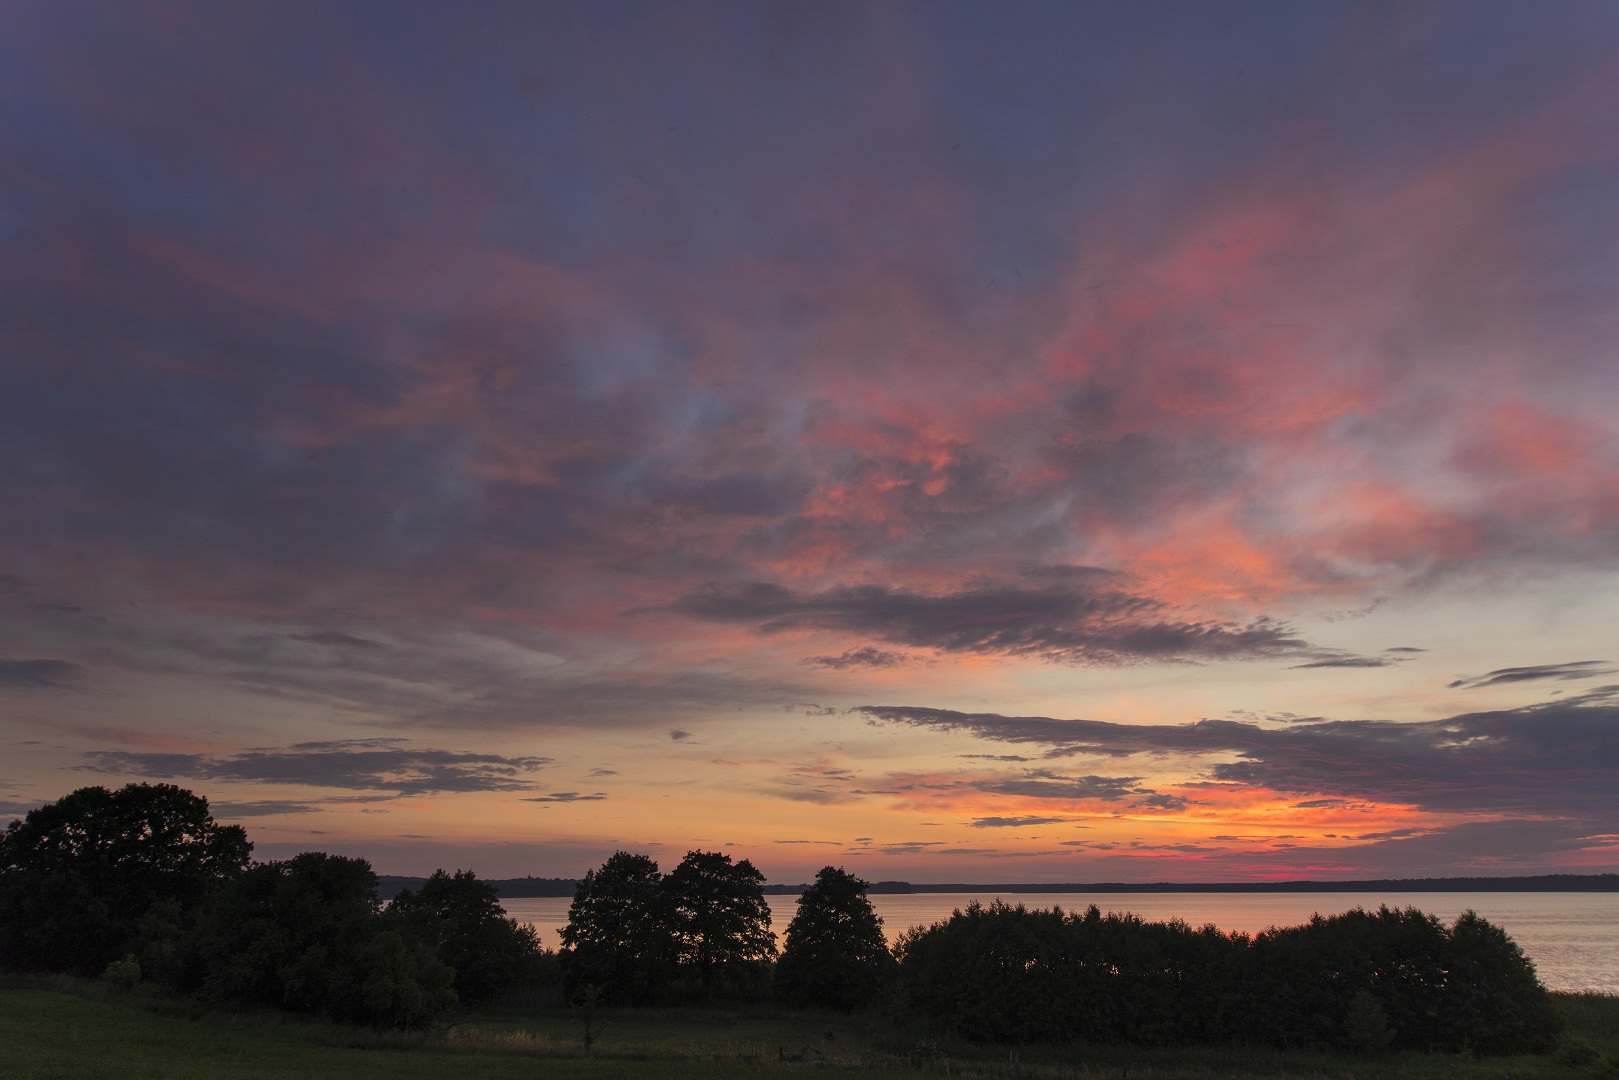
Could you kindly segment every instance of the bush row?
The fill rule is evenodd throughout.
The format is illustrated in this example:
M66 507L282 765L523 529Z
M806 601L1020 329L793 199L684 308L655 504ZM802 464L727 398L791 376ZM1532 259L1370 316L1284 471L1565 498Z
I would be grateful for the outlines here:
M998 903L971 906L940 923L910 931L899 941L899 989L905 1007L971 1039L1002 1042L1123 1041L1148 1044L1238 1042L1358 1051L1396 1048L1494 1053L1540 1052L1549 1048L1558 1028L1557 1016L1529 961L1501 930L1468 911L1450 926L1415 909L1357 910L1251 936L1173 922L1146 922L1132 915L1030 909Z

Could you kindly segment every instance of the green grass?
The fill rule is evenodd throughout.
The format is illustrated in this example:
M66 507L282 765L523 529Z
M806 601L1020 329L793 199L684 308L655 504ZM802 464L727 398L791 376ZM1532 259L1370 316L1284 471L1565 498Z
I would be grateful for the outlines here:
M1015 1073L1008 1048L965 1045L873 1019L750 1006L603 1011L605 1026L591 1053L582 1048L579 1016L565 1009L510 1006L473 1013L447 1029L418 1033L381 1033L309 1022L267 1013L229 1014L199 1012L185 1003L63 980L27 988L0 989L0 1078L11 1080L295 1080L306 1078L373 1080L543 1078L547 1080L694 1080L698 1078L814 1076L852 1080L940 1075L1100 1080L1219 1080L1223 1078L1299 1077L1338 1080L1598 1080L1619 1080L1619 996L1558 994L1570 1024L1569 1041L1590 1049L1560 1056L1485 1059L1411 1054L1358 1058L1237 1048L1028 1047L1020 1049Z

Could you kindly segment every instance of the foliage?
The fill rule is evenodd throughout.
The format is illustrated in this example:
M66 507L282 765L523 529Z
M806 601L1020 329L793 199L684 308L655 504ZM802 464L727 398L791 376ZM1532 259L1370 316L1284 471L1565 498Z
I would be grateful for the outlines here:
M386 1027L413 1027L454 1006L453 972L435 956L431 945L402 933L382 918L375 895L375 875L365 860L306 852L288 861L257 864L217 892L202 914L188 944L205 996L225 1002L267 1004L337 1020Z
M1269 930L1253 939L1175 922L1149 923L1129 915L1102 915L1094 906L1082 915L975 903L941 923L907 932L899 945L901 990L910 1008L971 1039L1014 1042L1075 1040L1156 1044L1250 1041L1297 1048L1373 1051L1389 1048L1507 1053L1539 1052L1549 1048L1559 1021L1527 961L1506 935L1469 911L1451 928L1414 909L1350 912L1297 927Z
M565 994L573 1001L588 991L599 994L603 1004L639 1004L672 1000L681 984L703 996L757 996L764 989L775 947L761 874L746 860L734 864L726 854L691 851L669 875L662 877L652 858L620 851L579 882L563 934L562 964Z
M241 827L217 825L210 815L206 799L170 784L130 784L114 792L99 786L78 789L56 802L35 809L0 833L0 965L16 970L97 974L135 948L140 920L162 902L182 913L194 908L215 885L242 871L252 849Z
M799 897L795 914L786 931L783 951L776 967L774 987L777 996L787 1004L852 1009L866 1005L875 997L894 963L883 933L882 924L866 895L868 883L830 865L820 871L814 884Z
M1445 955L1450 989L1443 1014L1443 1035L1450 1044L1488 1054L1546 1052L1555 1042L1561 1023L1548 992L1539 981L1532 963L1504 931L1468 909L1456 921L1450 931Z
M1229 1021L1230 988L1235 979L1232 960L1239 941L1210 928L1195 930L1181 922L1147 923L1126 913L1103 916L1094 905L1083 915L997 903L986 907L975 903L944 922L909 931L899 942L901 993L913 1009L947 1022L959 1035L989 1041L1125 1041L1153 1044L1189 1041Z
M452 875L438 869L417 891L403 890L387 909L387 919L406 935L429 944L439 959L454 971L454 990L462 1003L485 1002L512 988L536 981L543 956L536 929L506 917L499 904L495 886L479 881L471 871L461 871Z
M657 863L649 857L619 851L579 881L562 936L562 969L565 994L573 1001L588 988L595 988L604 1001L620 1004L641 1004L663 999L669 991L677 960L672 925L673 914Z
M1371 1054L1387 1050L1393 1042L1394 1031L1383 1008L1369 990L1362 988L1351 997L1345 1014L1344 1027L1344 1044L1346 1049L1357 1052Z
M137 959L131 954L124 958L110 963L100 977L104 983L124 992L131 990L140 983L142 976L142 969Z
M695 974L702 996L711 998L718 992L746 995L759 992L768 977L768 964L775 954L775 937L770 928L771 914L762 890L765 878L746 858L735 865L727 854L691 850L664 882L673 915L673 925L682 968Z
M1354 1048L1364 1035L1365 1006L1353 1009L1357 996L1370 996L1393 1028L1389 1045L1396 1049L1460 1051L1496 1054L1545 1051L1557 1035L1559 1020L1529 961L1505 933L1469 910L1450 927L1414 908L1395 909L1384 906L1373 912L1358 909L1330 917L1317 916L1302 926L1271 930L1255 938L1249 959L1255 997L1250 1012L1265 1016L1263 1038L1287 1046Z

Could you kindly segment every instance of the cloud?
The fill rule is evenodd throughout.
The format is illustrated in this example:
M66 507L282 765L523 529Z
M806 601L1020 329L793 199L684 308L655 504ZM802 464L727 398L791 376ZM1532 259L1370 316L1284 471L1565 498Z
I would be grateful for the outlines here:
M1131 796L1151 793L1139 786L1140 777L1113 777L1090 775L1071 777L1044 770L1031 770L1022 778L977 780L973 786L990 793L1042 798L1116 801Z
M1061 817L1045 817L1028 815L1024 816L1003 817L993 816L976 818L970 823L972 827L981 828L1024 827L1038 825L1068 822L1073 819Z
M89 763L80 767L94 772L155 777L271 783L358 790L385 790L400 794L419 795L482 791L521 791L535 786L524 776L551 763L551 758L526 756L516 757L412 747L397 739L363 739L298 743L284 749L255 749L224 756L106 751L88 754Z
M856 791L846 791L824 787L790 787L763 788L766 794L794 801L823 805L857 802L859 796L867 793Z
M252 802L210 802L210 809L216 818L227 820L239 818L314 813L325 812L325 807L292 800L264 800Z
M1181 812L1189 809L1190 803L1186 798L1170 794L1154 792L1149 794L1132 804L1135 808L1160 810L1167 812Z
M916 707L868 706L853 710L881 721L942 730L962 730L993 741L1048 745L1047 756L1180 757L1188 769L1211 757L1204 774L1215 783L1321 799L1372 800L1413 806L1430 812L1541 815L1598 824L1619 820L1619 687L1599 687L1580 697L1510 710L1469 713L1438 720L1406 723L1372 720L1298 722L1279 729L1244 722L1205 719L1178 725L1135 725L1077 719L1008 716ZM1138 794L1133 777L1070 777L1095 797L1119 799ZM1057 793L1063 785L1033 773L1029 779L989 781L985 789L1015 794Z
M21 816L43 805L43 801L30 801L0 800L0 814Z
M1335 668L1374 668L1391 666L1398 661L1377 657L1346 656L1326 658L1291 666L1296 669Z
M716 671L710 666L606 661L587 648L569 648L567 642L546 630L500 628L475 620L423 624L414 620L388 619L387 646L352 645L326 635L318 645L300 640L298 615L241 616L209 612L147 617L121 613L113 625L71 639L100 669L115 670L155 679L183 679L286 706L319 707L399 727L492 731L539 726L651 728L711 714L718 707L750 706L765 708L808 695L810 687L763 671ZM332 630L340 638L368 639ZM802 679L802 669L788 669L793 678Z
M1008 584L926 594L878 585L846 586L805 594L766 581L706 586L679 599L668 609L705 620L749 625L762 634L808 629L872 636L898 645L972 654L1032 655L1074 664L1109 664L1151 660L1164 661L1293 657L1321 652L1283 623L1262 618L1244 624L1181 616L1161 602L1104 586L1108 576L1094 572L1057 575L1037 585Z
M608 796L604 793L583 794L575 792L552 792L545 796L527 797L521 800L526 802L549 803L564 803L586 801L598 801L605 800Z
M808 665L840 670L862 667L871 668L886 668L898 666L907 662L909 658L905 654L881 650L871 646L866 646L848 650L838 656L817 656L805 658L802 662Z
M306 643L348 648L383 648L380 644L372 640L337 631L320 631L300 634L288 634L289 639Z
M1565 681L1619 674L1619 667L1615 667L1604 661L1581 661L1574 662L1516 667L1497 669L1478 676L1463 677L1448 684L1448 688L1473 688L1533 681L1552 680Z
M942 848L946 842L940 841L902 841L876 845L875 850L886 855L918 855L930 853L930 849Z
M668 737L673 741L683 741L689 739L691 735L689 731L678 729L672 729L668 731Z
M1440 873L1473 873L1498 874L1543 872L1548 864L1556 866L1561 858L1592 845L1590 825L1566 820L1508 818L1369 833L1352 842L1334 846L1287 845L1272 852L1238 852L1203 860L1204 864L1242 873L1265 872L1266 868L1312 866L1321 875L1428 877Z
M82 665L66 661L50 659L9 660L0 658L0 690L41 691L74 689L86 679L87 671Z

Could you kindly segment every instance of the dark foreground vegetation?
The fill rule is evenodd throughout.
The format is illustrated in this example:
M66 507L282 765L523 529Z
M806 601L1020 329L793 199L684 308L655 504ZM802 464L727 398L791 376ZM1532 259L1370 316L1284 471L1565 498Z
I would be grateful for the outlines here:
M1527 959L1502 931L1469 912L1448 926L1416 909L1357 911L1252 936L1122 915L975 904L888 947L861 880L828 866L802 895L779 954L758 870L721 853L692 851L667 875L649 857L620 852L577 884L560 955L540 949L533 931L503 916L494 889L468 872L438 873L384 905L365 861L311 852L283 861L253 863L244 831L212 822L205 799L171 785L131 785L118 791L86 787L13 823L0 838L0 965L23 995L13 1008L42 1010L47 1026L60 1010L111 1008L131 1001L185 1016L277 1009L341 1025L335 1046L375 1040L396 1048L505 1050L477 1030L505 1031L523 1053L590 1054L685 1015L701 1026L719 1015L775 1044L776 1061L871 1067L932 1067L946 1057L1015 1066L1159 1055L1159 1061L1247 1063L1327 1054L1471 1061L1532 1053L1584 1069L1607 1068L1602 1038L1580 1040L1593 1015L1614 1019L1611 997L1548 994ZM39 993L41 978L90 978L108 1000L70 1005ZM865 1059L794 1032L806 1024L864 1045ZM1184 1075L1246 1075L1239 1069Z
M1553 994L1554 1005L1567 1018L1565 1045L1553 1055L1484 1058L1411 1052L1347 1055L1250 1047L1144 1047L1104 1043L1030 1044L1017 1047L970 1043L918 1024L896 1023L883 1016L732 1003L603 1010L596 1020L605 1027L591 1049L584 1046L578 1009L525 1002L466 1010L449 1023L406 1032L334 1025L268 1012L212 1012L193 1001L56 976L0 978L0 1075L9 1080L97 1080L147 1078L170 1080L439 1080L450 1075L461 1080L697 1080L806 1074L858 1080L928 1076L1019 1077L1037 1080L1246 1080L1296 1078L1331 1080L1619 1080L1619 996L1594 994Z

